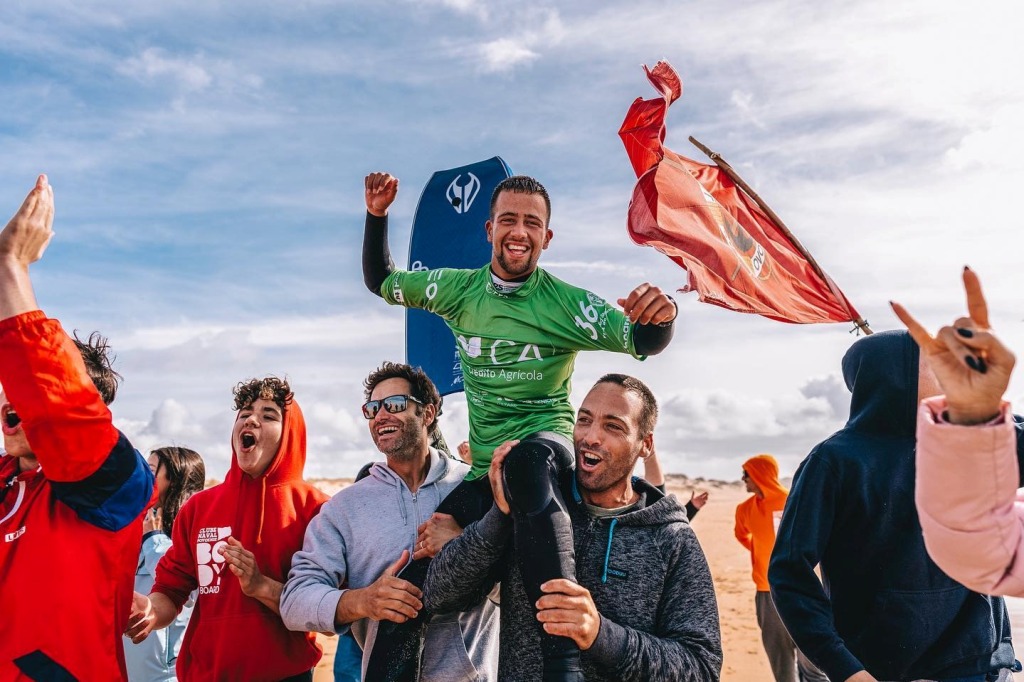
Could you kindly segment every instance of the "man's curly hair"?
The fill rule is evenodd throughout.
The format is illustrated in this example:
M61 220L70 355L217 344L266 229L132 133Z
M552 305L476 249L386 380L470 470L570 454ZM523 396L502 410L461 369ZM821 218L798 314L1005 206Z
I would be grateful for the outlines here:
M93 383L99 392L104 403L108 405L113 402L119 385L123 377L111 367L114 357L111 353L107 338L97 331L92 332L86 340L80 339L76 330L73 340L82 356L87 371Z
M234 400L234 410L239 411L251 405L258 399L271 400L283 410L293 401L293 393L287 381L272 376L261 379L252 379L238 384L233 388Z

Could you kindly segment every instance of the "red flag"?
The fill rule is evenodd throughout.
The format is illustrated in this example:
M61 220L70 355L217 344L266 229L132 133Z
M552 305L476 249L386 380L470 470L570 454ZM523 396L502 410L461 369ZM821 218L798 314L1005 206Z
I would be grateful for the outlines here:
M666 114L671 103L682 95L682 83L672 67L662 60L651 70L644 66L648 79L663 96L656 99L634 101L619 132L638 179L629 209L628 232L636 243L654 247L688 271L688 283L681 291L697 290L701 301L742 312L754 313L777 320L796 323L859 321L860 316L828 275L819 274L784 231L717 166L703 164L680 155L663 146Z

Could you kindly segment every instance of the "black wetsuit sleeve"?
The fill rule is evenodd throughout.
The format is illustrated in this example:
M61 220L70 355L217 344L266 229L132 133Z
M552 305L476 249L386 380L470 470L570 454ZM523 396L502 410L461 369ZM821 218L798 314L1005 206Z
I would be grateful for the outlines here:
M388 220L387 216L378 217L367 212L365 223L362 256L362 263L364 282L366 287L373 293L381 297L381 287L384 281L394 270L394 266L390 253L387 236Z
M688 519L692 521L699 511L699 508L694 505L692 501L688 501L685 506L686 511Z
M677 317L668 323L660 324L639 324L634 326L632 332L634 347L637 354L646 356L658 354L667 347L674 334L674 323L678 316L678 308L673 298L673 304L676 305Z

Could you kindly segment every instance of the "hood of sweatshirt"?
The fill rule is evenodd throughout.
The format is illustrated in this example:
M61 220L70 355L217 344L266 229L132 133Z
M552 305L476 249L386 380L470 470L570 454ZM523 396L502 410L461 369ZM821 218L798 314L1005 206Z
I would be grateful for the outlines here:
M455 460L440 453L436 448L429 447L429 467L427 475L415 494L411 492L403 479L384 462L374 462L368 474L376 480L393 489L395 497L395 502L399 509L404 522L408 519L410 512L406 504L404 491L408 491L414 497L422 492L433 497L430 501L435 509L443 499L441 488L434 484L443 479L449 474Z
M285 406L281 440L275 457L260 476L253 477L242 471L238 464L236 453L232 450L231 466L223 484L226 502L234 505L233 536L257 556L263 570L270 570L271 577L282 582L286 578L296 541L287 530L289 526L301 526L302 530L317 509L328 497L302 479L306 458L306 424L299 404L294 399ZM298 536L297 546L301 547L301 531Z
M919 348L906 331L884 331L862 338L853 344L843 358L842 369L846 384L852 394L849 419L846 426L856 431L883 435L889 437L914 437L918 399Z
M615 517L605 518L593 517L587 509L580 494L574 476L571 491L575 504L570 506L570 512L576 533L589 538L578 544L577 566L596 558L601 564L597 578L603 583L607 583L610 575L621 575L621 571L615 568L616 561L629 554L638 544L645 545L650 542L650 533L656 532L658 528L680 523L689 525L686 511L673 496L667 496L644 480L637 478L633 480L633 487L639 498L636 507ZM590 548L579 553L580 546ZM632 530L643 530L639 534Z
M659 490L642 479L638 479L633 482L634 489L640 496L639 504L636 508L615 518L617 525L641 527L662 525L681 522L689 523L686 511L673 496L666 495Z
M778 479L779 473L778 462L769 454L759 454L749 459L743 464L742 468L761 491L766 500L771 501L780 498L784 499L788 494L788 489L781 485Z
M237 455L233 447L231 465L224 483L233 482L239 479L260 480L265 481L267 485L279 484L289 481L302 480L306 456L306 427L303 414L298 403L294 399L284 407L284 417L281 440L276 455L261 476L254 478L242 471L238 464Z

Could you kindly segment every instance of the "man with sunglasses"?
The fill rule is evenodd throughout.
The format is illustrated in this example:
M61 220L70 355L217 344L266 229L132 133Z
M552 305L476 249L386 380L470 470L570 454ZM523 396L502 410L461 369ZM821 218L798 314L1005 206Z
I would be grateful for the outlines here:
M344 489L327 502L307 530L301 552L296 553L281 600L281 613L286 625L293 630L344 633L350 629L363 650L363 673L383 622L401 623L416 619L422 608L422 593L416 585L395 575L412 559L434 556L446 542L462 532L450 515L434 513L441 501L461 483L470 467L429 446L431 433L435 430L441 399L435 386L421 369L387 361L365 379L366 401L362 408L374 443L387 461L372 464L370 475ZM420 682L496 679L498 621L496 605L484 598L462 613L427 619Z
M594 294L553 277L537 265L541 252L547 249L554 233L549 229L550 200L544 187L533 178L518 175L500 182L491 197L490 218L483 226L493 247L490 263L476 270L441 269L417 271L394 270L387 244L387 213L398 193L398 179L386 173L372 173L365 178L366 219L363 248L363 270L366 287L389 303L423 309L442 316L456 338L469 411L472 468L466 482L444 506L463 526L485 515L492 502L487 476L494 448L511 438L521 441L505 461L504 478L516 522L516 557L533 594L546 579L574 577L572 531L556 480L574 465L570 438L575 416L569 400L571 376L579 350L604 350L627 353L639 358L662 351L671 340L676 309L673 299L646 282L618 301L621 311ZM578 649L569 637L546 637L544 651L546 680L566 682L582 679ZM415 651L397 631L387 638L389 649L376 652L370 666L375 672L391 665L398 648ZM420 580L426 565L407 568L410 579ZM414 669L389 680L414 680Z
M131 608L134 575L142 533L141 514L153 496L154 478L146 462L114 425L107 405L113 401L120 376L111 368L105 339L95 332L86 343L68 337L57 320L48 318L37 306L28 267L41 258L53 234L53 190L42 175L17 212L0 234L0 411L5 452L0 459L0 680L118 680L126 677L122 636Z

